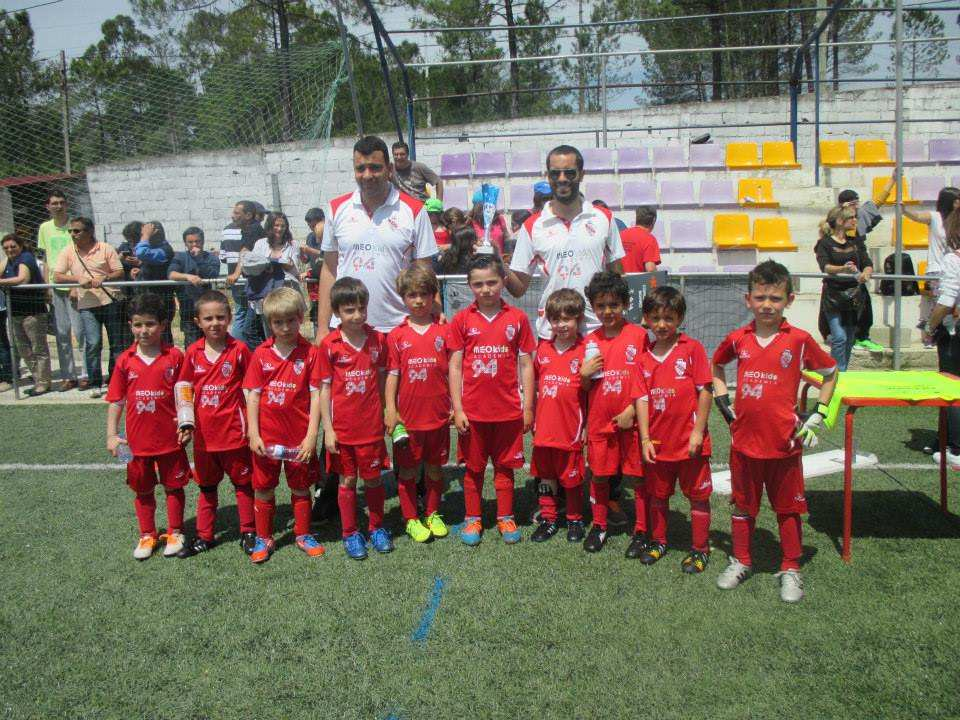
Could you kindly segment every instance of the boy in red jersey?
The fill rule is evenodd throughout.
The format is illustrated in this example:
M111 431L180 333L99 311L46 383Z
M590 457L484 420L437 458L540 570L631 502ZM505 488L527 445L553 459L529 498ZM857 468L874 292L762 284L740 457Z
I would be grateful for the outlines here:
M390 532L383 525L385 490L380 474L388 465L384 436L383 397L387 350L384 336L366 323L369 294L363 283L355 278L342 277L333 284L330 295L331 308L340 321L340 326L325 336L318 347L321 415L329 470L340 475L338 497L345 551L352 559L361 560L367 557L367 540L357 526L357 480L363 480L369 517L370 544L380 553L388 553L394 548Z
M801 454L803 446L812 447L836 384L836 363L807 332L789 325L782 315L794 298L791 278L785 266L768 259L749 273L746 303L754 315L754 322L729 334L713 354L714 391L718 408L731 427L730 464L733 502L736 506L732 521L733 558L717 579L720 589L734 589L752 573L751 541L764 487L778 520L782 559L778 576L782 601L797 602L804 596L799 571L801 552L801 514L807 512ZM796 411L797 395L802 369L813 369L825 376L817 408L801 426ZM723 366L737 359L737 395L733 408L728 395Z
M135 559L144 560L151 556L158 543L158 535L155 523L156 502L154 491L158 478L166 493L168 528L165 538L164 557L174 557L184 546L183 525L184 489L190 478L189 461L183 448L190 438L190 430L178 431L174 398L174 386L184 357L179 349L161 341L168 322L165 303L155 294L147 292L135 297L129 304L130 326L136 342L119 356L111 376L106 399L109 403L106 427L106 449L116 458L121 443L128 443L133 457L127 465L127 484L135 493L134 505L141 536L134 552ZM126 441L118 435L118 423L126 408Z
M387 434L392 434L397 424L402 422L409 435L405 442L394 444L394 463L399 476L398 492L407 533L415 542L424 542L433 537L445 537L449 532L438 511L443 489L442 468L449 456L451 407L448 385L448 365L446 341L446 326L441 326L432 314L438 283L432 269L419 265L401 271L397 279L397 288L409 312L402 324L390 332L387 338L388 356L388 372L385 389L385 418ZM416 476L422 462L425 468L426 482L425 517L422 523L418 516Z
M464 447L466 470L464 479L465 521L460 537L465 544L476 547L482 540L482 487L488 458L492 460L497 501L497 528L507 544L519 542L522 536L513 517L514 470L523 466L523 436L533 425L534 373L531 355L536 348L529 320L523 312L501 300L505 271L500 257L492 254L477 254L469 261L467 279L476 301L453 317L448 333L450 390L455 423Z
M645 549L647 524L646 491L643 481L643 468L634 401L646 395L646 389L638 362L648 343L646 329L628 322L624 316L630 301L629 287L621 276L611 271L595 273L585 290L586 296L602 325L585 338L585 360L579 372L588 394L587 443L589 465L593 474L591 493L593 501L593 525L584 542L586 552L600 552L607 538L607 519L611 479L619 473L634 483L636 517L634 537L627 551L630 558Z
M538 386L530 475L539 478L537 492L541 512L538 526L530 538L534 542L543 542L553 537L559 530L557 497L560 486L564 488L566 497L567 539L571 542L580 542L584 536L582 509L584 467L583 456L583 440L585 397L580 378L580 367L583 361L584 344L578 329L584 317L585 303L581 294L569 287L552 292L546 301L545 312L553 333L552 340L540 339L534 363Z
M200 490L197 501L196 519L197 537L191 539L180 553L180 558L207 551L213 544L215 519L218 505L218 485L226 472L234 487L241 535L240 544L246 554L250 555L256 542L252 477L252 459L248 443L245 400L241 385L251 357L249 347L227 334L231 321L231 310L226 296L219 291L207 290L195 302L195 321L203 336L187 348L178 381L189 383L193 390L195 423L194 434L194 476Z
M648 390L648 399L639 401L637 409L639 419L649 505L651 540L639 555L640 562L650 566L666 553L669 501L678 482L691 507L692 549L680 564L685 573L699 573L705 569L709 556L710 498L712 486L709 462L711 447L707 424L712 398L712 376L711 367L702 344L678 331L687 311L684 296L674 287L658 287L644 297L642 308L645 326L653 332L656 342L641 355L640 364Z
M273 535L276 504L275 493L282 468L290 490L297 546L310 557L322 556L324 548L311 532L311 505L309 487L320 472L316 449L320 418L320 400L318 386L316 348L299 333L307 310L303 295L291 288L279 288L270 292L263 301L263 314L273 335L253 351L243 382L247 397L247 417L249 444L253 457L254 514L257 537L250 557L255 564L269 560L275 546Z

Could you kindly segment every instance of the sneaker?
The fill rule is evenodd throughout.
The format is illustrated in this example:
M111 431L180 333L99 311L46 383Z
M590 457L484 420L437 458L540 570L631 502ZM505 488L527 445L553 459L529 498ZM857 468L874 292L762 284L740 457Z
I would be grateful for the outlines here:
M362 533L357 531L343 539L345 550L349 557L356 560L362 560L367 558L366 541Z
M318 540L314 534L304 534L296 537L296 545L309 557L317 557L322 556L325 552L325 548Z
M460 537L463 543L469 546L476 546L480 544L483 531L481 522L479 518L474 517L472 518L467 518L460 533Z
M151 535L144 535L139 538L138 543L133 553L134 558L141 561L149 558L153 553L158 543L157 538Z
M77 387L79 391L84 392L90 389L91 385L88 379L84 377L79 379Z
M102 386L92 386L89 395L90 398L97 399L102 398L106 392Z
M421 543L428 541L432 536L430 529L423 524L418 518L412 518L407 521L405 531L408 536L416 542Z
M946 453L947 457L947 465L951 470L960 471L960 454L954 454L948 449ZM938 450L931 455L934 465L939 466L941 459L941 453Z
M163 552L165 558L175 557L185 547L185 536L180 532L174 532L161 536L165 541L165 546Z
M508 544L515 544L521 541L521 532L512 516L506 516L497 520L497 528L504 542Z
M654 564L666 554L667 550L666 546L664 544L657 541L650 541L639 558L641 564L648 565Z
M250 553L250 558L253 563L260 564L266 562L272 554L275 548L275 543L273 538L265 539L258 536Z
M604 546L607 535L607 530L601 528L594 524L583 543L583 548L586 552L595 553L600 551Z
M736 558L730 556L728 566L720 573L717 579L717 586L721 589L730 590L735 588L750 576L752 568L739 562Z
M798 571L792 569L776 573L775 577L779 578L780 584L780 597L782 601L789 603L796 603L803 599L804 595L802 580Z
M256 544L257 537L255 532L245 532L241 534L240 541L241 547L246 555L251 555Z
M625 553L625 557L629 559L637 559L641 557L647 549L648 539L644 533L635 533Z
M66 379L62 380L59 386L59 392L66 392L74 389L78 386L75 380Z
M390 532L386 529L381 527L376 529L371 533L370 540L372 547L378 552L383 554L391 552L395 549Z
M550 521L542 518L539 522L537 527L530 538L532 542L544 542L552 538L559 530L559 525L554 521Z
M567 541L573 543L578 542L582 542L585 536L585 528L582 520L569 520L567 523Z
M854 346L867 350L871 352L881 352L884 350L883 346L869 339L860 340L855 342Z
M702 573L705 569L708 563L709 555L705 552L692 550L681 560L681 568L684 573L691 574L695 574Z
M185 559L208 550L214 545L213 541L207 541L199 537L195 537L185 543L182 549L177 553L177 557L181 559Z
M433 537L440 538L445 537L449 534L449 530L438 512L434 512L428 516L424 522Z
M622 509L618 501L611 498L608 502L608 513L607 520L608 526L619 527L627 525L628 521L627 515Z
M46 394L50 392L50 388L49 384L37 384L32 388L28 389L24 394L30 397L35 397L40 396Z

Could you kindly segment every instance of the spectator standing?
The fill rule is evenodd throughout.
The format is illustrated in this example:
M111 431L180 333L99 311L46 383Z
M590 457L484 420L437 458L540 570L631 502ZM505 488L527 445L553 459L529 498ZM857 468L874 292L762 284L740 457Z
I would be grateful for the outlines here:
M49 351L46 338L47 318L47 291L43 289L12 291L9 296L9 312L18 354L24 360L34 379L34 387L27 391L26 395L35 396L49 392L51 375ZM43 284L43 277L33 253L25 249L24 239L9 233L2 239L2 248L7 260L0 279L0 288L26 284Z
M398 188L403 192L421 201L426 201L429 196L426 187L427 183L434 185L436 197L443 201L443 183L434 171L423 163L410 160L409 155L409 146L400 140L392 145L393 161L393 177Z
M300 261L308 264L307 270L301 275L301 279L306 283L310 303L309 316L316 335L318 306L318 285L323 254L320 247L325 221L324 211L320 208L315 207L308 210L305 216L305 222L309 229L305 244L300 247Z
M591 204L595 207L603 208L609 210L610 210L609 205L603 200L598 198L593 200ZM621 234L627 229L626 223L614 215L614 221Z
M141 229L141 236L133 251L141 264L138 281L168 281L169 268L174 256L174 250L166 239L164 226L158 221L154 220L144 224ZM174 288L159 286L150 286L149 291L155 293L163 302L167 319L161 338L166 344L173 345L172 320L175 313Z
M256 219L256 204L248 200L242 200L236 203L232 211L232 221L222 232L220 252L220 261L227 266L228 273L226 281L231 290L231 295L234 305L234 316L231 334L238 339L244 339L243 333L248 309L246 295L246 288L244 284L237 284L241 274L239 261L241 253L252 250L256 241L266 235L262 225Z
M0 392L8 392L13 388L12 381L12 360L10 344L7 332L7 294L0 291ZM0 256L0 270L6 267L6 260L5 256Z
M928 251L925 275L930 279L926 282L929 293L921 299L920 328L924 326L932 310L932 300L938 293L937 279L940 274L944 256L947 251L945 223L950 214L960 206L960 189L953 187L944 187L938 194L934 212L912 210L907 206L903 206L903 214L911 220L928 226Z
M436 275L466 275L470 260L475 254L479 240L472 226L468 225L463 225L454 229L449 247L439 255L436 265Z
M141 239L143 223L138 221L133 221L126 224L121 232L123 239L116 249L123 267L125 281L135 281L140 275L141 261L137 258L134 249ZM131 288L124 288L128 297L132 295Z
M544 206L550 199L552 195L552 190L549 182L542 180L535 183L533 187L533 204L531 210L533 212L541 212Z
M190 283L175 288L179 306L180 324L184 337L184 349L201 337L202 333L194 320L196 301L206 288L202 280L218 278L220 269L219 258L203 249L205 238L202 229L194 226L186 229L182 235L185 251L176 252L168 268L168 279Z
M445 249L450 243L450 234L448 229L443 223L443 214L444 210L442 201L436 198L429 198L424 202L424 207L428 213L436 242L439 250Z
M658 242L652 231L657 219L657 212L655 208L648 206L641 206L636 209L635 214L636 225L621 232L621 241L626 254L622 263L624 273L649 272L654 272L661 261Z

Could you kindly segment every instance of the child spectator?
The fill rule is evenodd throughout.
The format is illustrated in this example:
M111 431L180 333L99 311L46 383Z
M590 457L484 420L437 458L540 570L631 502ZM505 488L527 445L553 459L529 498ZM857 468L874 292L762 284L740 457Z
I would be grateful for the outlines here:
M636 226L621 231L620 236L626 256L621 260L624 273L654 272L661 261L658 242L652 231L657 221L657 210L649 205L636 208L635 215Z
M243 388L247 393L247 418L249 445L253 455L254 514L257 538L250 556L253 563L263 563L269 559L275 548L273 533L276 504L275 493L282 468L290 490L297 546L311 557L321 556L325 550L311 531L311 505L309 487L320 474L316 448L320 417L316 348L299 333L307 310L303 295L293 288L278 288L266 295L261 308L273 335L253 351L243 382Z
M478 241L478 237L473 227L469 225L461 225L453 229L451 236L451 244L440 256L437 262L438 274L454 275L466 274L471 260L474 256Z
M146 292L133 298L129 305L130 323L135 343L119 355L110 379L106 398L109 403L106 428L106 449L116 458L120 444L126 442L133 457L127 464L127 485L135 492L134 505L141 537L133 554L137 560L145 560L152 555L160 539L165 540L164 557L174 557L184 548L183 519L185 498L183 489L190 480L190 464L183 447L191 439L189 430L177 431L174 386L183 361L182 351L162 341L168 320L165 301L155 293ZM155 523L156 503L154 492L158 477L166 493L168 531L159 539ZM126 439L118 435L118 425L125 408Z
M213 545L215 521L218 504L218 486L225 472L234 486L239 523L241 547L248 556L253 552L257 537L254 517L253 464L246 434L245 405L242 383L251 359L251 353L245 344L227 334L232 318L228 298L219 291L209 290L202 293L193 304L195 314L194 321L202 336L187 348L178 381L190 384L193 390L195 423L194 432L194 476L199 487L196 516L197 537L192 539L179 554L184 557L206 551Z
M648 399L639 401L638 408L647 489L650 500L650 530L652 539L639 557L642 564L651 565L666 554L669 501L678 482L691 507L692 549L682 560L681 567L685 573L701 573L706 567L709 555L710 499L712 488L710 467L711 443L706 426L712 399L712 372L703 345L679 331L686 313L685 299L678 289L670 287L658 287L645 296L643 303L644 325L654 334L655 342L641 355L640 364L648 390Z
M399 480L398 492L407 534L417 542L424 542L433 537L445 537L449 532L439 512L443 487L442 468L449 456L451 410L449 393L446 329L431 315L439 283L431 269L416 265L401 271L397 281L397 288L409 312L402 324L390 332L387 338L389 365L385 395L387 432L392 435L398 423L403 423L409 436L402 442L395 442L393 457ZM418 516L416 476L422 462L425 466L426 486L425 517L422 523Z
M385 491L380 474L388 465L384 436L383 395L387 351L384 336L366 323L369 294L363 283L355 278L342 277L332 285L330 299L332 312L340 319L340 326L325 336L318 347L321 409L328 469L341 477L338 496L345 550L352 559L366 559L366 539L356 526L357 480L363 480L369 517L370 544L380 553L388 553L394 548L390 532L383 527Z
M320 247L325 221L325 213L321 208L315 207L308 210L304 219L309 231L307 235L305 244L300 246L300 261L307 264L307 268L301 275L301 279L307 287L310 304L309 313L309 318L316 334L319 293L318 295L320 273L323 257Z
M464 478L465 522L461 535L462 542L473 547L482 540L482 487L488 458L492 460L497 501L497 527L505 543L519 543L521 535L513 516L514 470L523 466L523 436L533 424L534 374L531 356L536 347L529 321L525 313L501 300L505 273L502 261L494 254L481 254L472 258L467 269L468 283L476 301L453 317L448 334L450 390L455 422L464 450L466 473Z
M639 361L648 344L646 331L642 327L628 322L624 316L630 301L630 292L625 280L613 271L602 271L593 275L584 291L601 325L586 337L585 360L579 373L588 394L587 438L588 462L593 474L591 493L593 504L593 525L584 542L586 552L600 552L606 540L611 479L620 473L625 481L632 479L634 484L636 516L634 537L627 551L627 557L637 557L645 549L647 525L646 492L643 482L643 468L634 401L646 394L645 384L639 370Z
M800 514L807 512L801 454L803 446L816 446L817 434L836 384L836 365L807 332L789 325L782 314L794 299L791 275L784 266L769 259L756 266L748 276L747 306L754 313L754 322L730 333L715 351L713 359L714 390L718 407L731 429L730 461L733 505L732 530L733 557L716 581L721 589L734 589L752 573L751 542L764 488L777 517L782 557L779 574L781 600L798 603L804 595L798 566L802 551ZM825 376L816 410L801 424L796 412L797 394L802 369L813 369ZM723 366L737 359L737 398L731 408Z
M557 499L560 487L564 487L566 499L567 539L570 543L582 541L585 533L582 517L582 487L584 476L583 443L585 396L580 379L580 367L583 361L584 344L578 330L584 316L585 305L583 297L573 289L563 288L553 292L547 299L545 312L553 333L552 339L540 339L534 363L538 388L530 475L539 479L537 490L541 521L531 537L532 542L542 542L550 539L559 531Z
M442 201L436 198L428 198L424 204L424 208L428 213L433 230L438 249L442 251L450 244L450 233L443 223L443 205Z

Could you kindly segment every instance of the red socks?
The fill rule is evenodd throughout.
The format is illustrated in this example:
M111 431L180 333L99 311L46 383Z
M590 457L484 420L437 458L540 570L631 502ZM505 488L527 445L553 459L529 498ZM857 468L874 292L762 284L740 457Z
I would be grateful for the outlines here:
M254 491L250 485L245 485L241 486L235 486L236 504L240 529L240 533L255 532L254 505Z
M541 517L547 521L554 522L557 520L558 512L557 496L552 493L548 495L539 495L538 502L541 512Z
M642 478L636 478L634 487L635 501L635 534L646 534L648 527L648 501L647 490Z
M737 560L744 565L752 567L751 548L752 538L755 527L755 518L741 515L732 515L732 537L733 553Z
M345 538L357 532L356 519L356 513L357 495L356 488L347 487L342 485L338 489L338 504L340 512L342 527L342 535Z
M465 508L465 517L479 517L482 515L482 497L483 473L476 473L469 469L467 469L464 476L463 485Z
M411 477L399 479L398 484L398 496L400 501L402 516L405 521L418 518L416 483L415 479ZM369 501L369 488L368 490L368 503Z
M183 521L185 502L185 494L182 488L166 490L166 503L168 523L168 534L181 531L183 527Z
M148 493L134 495L134 503L135 511L141 535L148 535L157 536L157 531L155 523L156 500L153 490Z
M294 519L294 532L295 536L305 535L310 533L312 503L309 494L305 495L300 495L291 493L291 503Z
M799 561L802 554L802 523L799 514L778 514L777 515L782 556L780 570L799 570Z
M496 493L497 513L497 517L501 518L513 515L514 485L514 471L511 469L495 468L494 477L494 485Z
M667 530L669 505L667 500L657 498L653 498L650 502L650 526L651 536L653 540L664 545L667 543Z
M427 516L439 511L443 489L443 482L442 477L432 478L426 477L426 503L425 512Z
M255 528L257 536L266 540L272 538L274 525L274 517L276 505L275 499L264 500L255 497L254 502Z
M702 552L708 552L709 544L709 532L711 517L711 513L709 501L705 500L699 501L691 501L691 514L692 546L694 550Z
M583 517L583 490L582 485L576 485L575 487L565 488L566 506L566 516L567 520L576 521L581 521Z
M369 518L369 531L372 532L382 526L384 515L384 509L386 493L385 487L381 484L374 486L365 486L365 496Z
M593 511L593 524L598 527L605 530L607 527L607 521L609 497L609 482L599 482L594 479L591 483L591 493L594 500Z
M196 528L198 537L210 543L214 538L214 532L215 518L218 505L218 495L217 486L201 486L197 502Z

